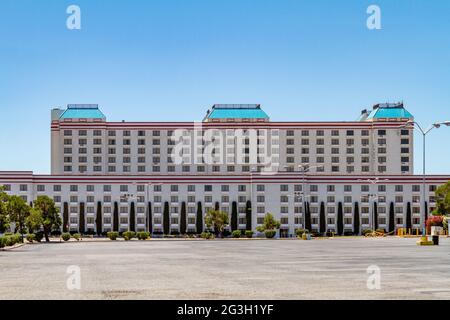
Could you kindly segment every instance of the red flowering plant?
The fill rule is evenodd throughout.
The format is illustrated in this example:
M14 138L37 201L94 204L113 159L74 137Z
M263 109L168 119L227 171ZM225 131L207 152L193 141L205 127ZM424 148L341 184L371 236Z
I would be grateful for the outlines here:
M428 234L431 233L431 228L432 226L436 226L443 227L443 223L444 217L442 216L431 216L427 219L426 223L427 231Z

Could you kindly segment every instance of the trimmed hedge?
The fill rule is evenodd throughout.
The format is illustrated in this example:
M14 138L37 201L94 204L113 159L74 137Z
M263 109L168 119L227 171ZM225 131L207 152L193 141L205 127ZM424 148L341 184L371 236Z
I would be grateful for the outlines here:
M146 240L150 238L150 232L137 232L137 236L138 240Z
M215 237L213 233L207 232L202 232L200 236L202 237L200 238L207 239L214 239Z
M118 236L119 236L119 232L113 231L111 232L107 232L107 237L111 240L117 240Z
M254 232L251 230L246 230L245 233L246 238L253 238Z
M266 238L270 239L274 238L276 234L276 230L266 230L264 231Z
M235 238L240 238L241 236L241 231L239 230L234 230L232 233L232 237Z
M77 240L78 241L80 241L81 237L81 234L79 233L75 233L74 235L73 233L73 238Z
M18 243L21 243L22 239L20 234L13 234L7 233L9 234L5 234L5 236L0 237L0 248L2 248L12 246Z
M31 243L34 243L32 242L36 241L36 235L34 234L27 234L26 236L26 240Z
M62 239L67 242L68 241L69 241L71 237L70 233L63 233L62 235Z
M123 232L122 235L124 237L125 241L128 241L136 237L136 233L133 231L125 231L127 232Z

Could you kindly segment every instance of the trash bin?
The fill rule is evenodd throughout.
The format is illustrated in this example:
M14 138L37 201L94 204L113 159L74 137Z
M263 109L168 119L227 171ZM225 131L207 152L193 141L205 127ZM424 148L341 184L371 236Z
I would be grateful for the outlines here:
M439 235L432 235L432 239L433 245L439 245Z

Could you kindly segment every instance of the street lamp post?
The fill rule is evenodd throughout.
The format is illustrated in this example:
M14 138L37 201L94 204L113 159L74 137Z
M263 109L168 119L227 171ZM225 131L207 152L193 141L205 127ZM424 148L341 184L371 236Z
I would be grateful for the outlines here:
M423 159L422 163L423 167L422 178L422 205L423 227L423 234L425 234L425 228L426 220L425 222L426 210L426 195L425 191L426 185L426 138L427 134L431 132L431 130L440 128L443 125L450 126L450 121L437 122L432 125L426 130L421 127L419 123L413 120L409 120L409 121L402 125L401 128L410 128L411 126L416 129L422 134L423 138Z
M377 199L378 199L378 190L376 194L374 193L369 189L369 195L368 193L369 198L369 202L370 218L370 224L374 232L376 231L375 228L375 214L374 205L373 201ZM374 179L358 179L361 181L365 181L371 183L371 185L376 186L379 182L384 181L388 181L388 179L380 179L377 177Z

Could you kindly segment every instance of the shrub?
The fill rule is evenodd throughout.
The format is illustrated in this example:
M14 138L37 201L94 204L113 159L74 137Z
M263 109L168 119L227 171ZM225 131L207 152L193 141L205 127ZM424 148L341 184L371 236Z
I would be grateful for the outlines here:
M81 238L81 234L79 233L75 233L74 235L73 233L73 238L77 240L78 242Z
M0 236L0 248L4 248L6 245L6 237L2 236L1 238Z
M295 232L297 237L302 237L303 233L305 233L305 230L303 229L296 229L296 230Z
M209 232L202 232L201 234L201 238L206 239L214 239L214 234L213 234Z
M136 236L136 233L132 231L125 231L127 232L123 232L122 236L124 237L125 241L128 241L132 239Z
M376 229L376 232L379 233L385 234L386 233L385 229L381 228Z
M41 231L36 232L34 233L35 237L35 241L40 242L41 242L44 236L44 233Z
M251 230L246 230L245 232L245 236L248 238L253 238L253 236L254 232Z
M69 241L71 237L70 233L63 233L62 235L62 239L65 241Z
M150 233L148 232L141 231L143 232L137 232L137 238L140 240L145 240L150 238Z
M366 236L367 235L373 232L372 231L371 229L366 229L362 231L362 235Z
M234 230L232 233L232 237L235 238L240 238L241 236L241 231L239 230Z
M19 234L14 234L9 233L9 235L5 236L4 239L5 246L12 246L16 244L21 242L21 235Z
M266 238L270 239L275 237L276 233L276 230L265 230L265 233L264 231Z
M34 234L27 234L26 236L26 240L31 243L34 243L32 242L36 241L36 235Z
M118 235L119 237L119 232L107 232L107 237L111 240L117 240Z

